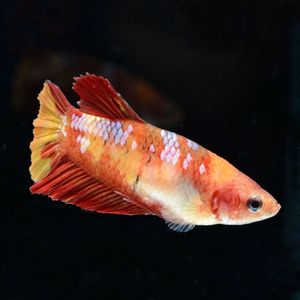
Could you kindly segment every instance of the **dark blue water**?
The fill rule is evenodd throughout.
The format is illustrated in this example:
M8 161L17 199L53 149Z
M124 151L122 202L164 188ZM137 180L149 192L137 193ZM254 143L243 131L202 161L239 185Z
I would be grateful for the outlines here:
M10 1L2 4L1 11L1 128L0 152L1 162L1 218L0 299L296 299L300 299L300 40L300 5L295 1L76 1L70 2L33 1ZM29 144L32 138L32 121L38 110L36 97L45 79L49 79L60 85L73 104L79 99L71 90L72 77L88 71L104 75L117 84L119 90L145 118L188 137L224 157L267 189L283 206L278 216L266 221L243 226L220 226L198 227L186 234L179 234L169 230L162 220L154 217L134 217L103 215L84 212L78 208L52 202L49 198L30 194L28 188L32 184L28 170L30 163ZM147 89L136 95L142 80L159 94L147 98Z

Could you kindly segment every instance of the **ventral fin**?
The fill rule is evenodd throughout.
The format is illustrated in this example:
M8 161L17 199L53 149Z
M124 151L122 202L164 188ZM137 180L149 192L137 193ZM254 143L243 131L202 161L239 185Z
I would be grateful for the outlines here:
M162 218L164 219L168 227L173 230L177 232L187 232L191 230L195 227L195 225L190 223L185 222L184 220L179 217L168 211L164 211L162 214Z
M170 229L175 230L173 231L184 233L182 232L187 232L193 229L195 226L194 224L184 223L181 224L172 222L170 221L166 221L166 223Z
M148 210L131 203L126 199L116 193L106 186L87 174L72 162L67 159L64 159L45 177L40 181L35 183L30 189L32 193L44 194L49 196L54 200L60 200L66 203L75 205L83 209L103 213L130 215L139 215L152 214Z
M102 77L91 74L87 74L87 75L75 78L75 82L73 88L80 97L79 105L81 111L91 114L112 119L131 119L140 122L144 122L137 114L121 96L120 94L116 92L108 80Z

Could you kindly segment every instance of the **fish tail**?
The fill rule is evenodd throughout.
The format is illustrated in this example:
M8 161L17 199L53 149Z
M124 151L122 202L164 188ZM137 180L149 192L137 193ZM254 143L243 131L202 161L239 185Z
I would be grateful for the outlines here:
M36 182L44 178L57 164L60 159L59 144L60 140L66 136L65 127L65 115L67 110L72 107L60 89L53 83L47 80L44 84L44 86L38 97L40 104L39 112L37 118L33 121L34 128L33 132L34 138L30 145L31 153L31 161L30 172L32 180Z

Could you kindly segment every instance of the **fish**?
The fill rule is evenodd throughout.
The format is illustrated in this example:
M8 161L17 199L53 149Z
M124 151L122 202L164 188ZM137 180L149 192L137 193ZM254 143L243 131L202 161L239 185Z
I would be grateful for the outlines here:
M52 199L75 205L85 210L106 214L133 215L150 215L162 218L171 230L178 232L186 232L191 230L197 225L213 225L217 224L234 225L246 224L267 219L277 214L281 206L272 196L255 182L224 159L188 138L167 130L154 126L142 119L104 77L89 73L74 78L73 90L79 95L78 109L71 105L58 86L46 79L43 88L38 97L40 104L38 116L33 122L33 140L30 145L31 153L30 175L34 183L30 188L31 193L47 195Z

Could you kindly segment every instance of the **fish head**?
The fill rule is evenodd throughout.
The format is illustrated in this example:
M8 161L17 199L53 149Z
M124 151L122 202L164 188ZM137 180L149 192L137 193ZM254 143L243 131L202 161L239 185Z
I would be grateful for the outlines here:
M262 188L253 180L238 170L231 166L231 176L222 181L222 185L216 185L216 188L212 190L212 193L210 198L211 204L211 209L219 224L238 225L246 224L263 220L274 216L277 214L281 207L274 197Z

